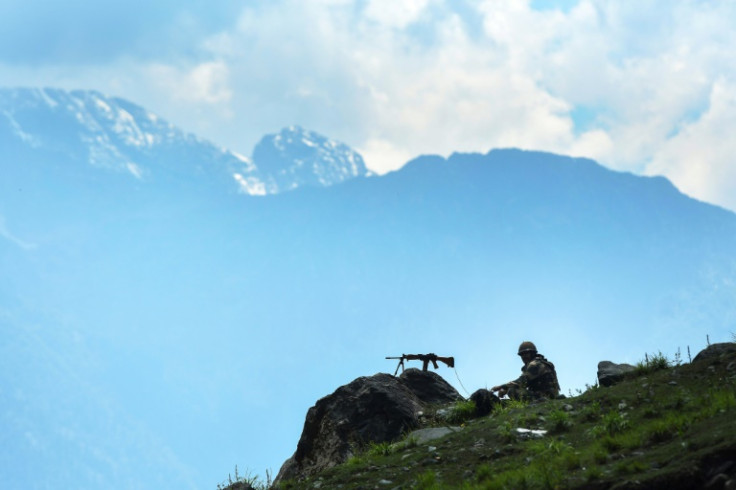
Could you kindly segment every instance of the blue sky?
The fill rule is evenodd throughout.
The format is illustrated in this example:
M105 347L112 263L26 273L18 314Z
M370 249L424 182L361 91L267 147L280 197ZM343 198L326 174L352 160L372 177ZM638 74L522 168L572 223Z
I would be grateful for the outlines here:
M432 0L254 0L93 2L85 0L63 2L4 0L0 6L0 85L88 88L133 100L183 128L247 156L262 135L295 123L343 141L362 152L369 166L380 173L395 169L417 154L488 150L499 147L520 147L591 157L613 169L668 176L684 193L736 210L736 142L728 137L736 126L736 5L734 1L626 2L599 0L566 1Z

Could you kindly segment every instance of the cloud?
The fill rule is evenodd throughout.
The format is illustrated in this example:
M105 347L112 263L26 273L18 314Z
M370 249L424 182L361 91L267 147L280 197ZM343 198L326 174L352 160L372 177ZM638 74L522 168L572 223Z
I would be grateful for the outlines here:
M717 84L726 92L736 78L736 31L730 26L736 15L736 2L651 0L634 4L609 0L564 1L416 0L395 3L382 0L255 0L244 4L221 0L211 3L211 9L189 3L164 2L141 19L142 25L119 37L113 27L111 39L99 38L102 45L125 39L125 45L108 45L104 51L119 58L94 64L95 54L81 54L89 65L51 63L35 71L22 71L10 62L6 51L0 82L55 78L70 88L94 88L134 100L176 124L247 155L262 135L296 123L340 140L365 152L367 166L379 172L395 169L417 154L477 151L513 146L591 157L612 168L642 173L657 172L683 183L685 163L666 160L674 154L667 149L684 145L685 137L715 116L712 98ZM726 182L688 186L698 198L722 203ZM91 42L97 27L85 27L79 36ZM150 55L137 47L145 43L155 48ZM18 40L4 31L0 40ZM84 2L77 1L71 11L79 12ZM130 23L124 14L119 26Z
M3 0L0 4L0 62L34 66L42 64L72 64L79 65L105 63L120 57L131 56L140 59L155 59L165 56L193 55L202 37L218 31L231 22L239 8L237 0L214 0L206 2L163 0L152 2L145 0L111 0L100 2L85 0L69 0L62 2L54 0L34 0L31 4L21 0Z
M0 216L0 237L5 239L24 250L32 250L38 247L37 245L32 243L27 242L15 236L8 228L6 224L4 216Z
M169 96L184 101L197 103L201 102L215 104L229 101L232 96L232 90L229 84L229 68L222 62L205 62L185 69L181 69L176 67L158 64L151 65L148 70L151 78L164 90L169 90Z
M661 149L655 153L646 171L651 174L667 174L677 187L689 195L704 197L736 211L736 164L733 159L736 154L736 141L733 137L733 132L736 127L736 80L729 80L720 79L713 85L709 100L709 108L696 120L687 124L674 136L668 139Z
M406 0L399 2L392 0L369 0L362 14L368 19L377 22L383 26L394 28L406 28L408 25L417 20L422 11L427 7L429 0Z

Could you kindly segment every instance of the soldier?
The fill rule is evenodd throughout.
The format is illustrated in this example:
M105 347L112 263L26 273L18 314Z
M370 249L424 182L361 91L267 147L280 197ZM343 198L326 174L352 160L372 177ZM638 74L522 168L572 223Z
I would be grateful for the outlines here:
M543 356L538 354L536 346L532 342L524 341L519 347L518 354L524 363L521 376L515 380L505 384L493 387L490 391L497 392L500 398L507 394L510 398L516 400L537 400L547 398L554 398L558 396L560 390L554 365Z

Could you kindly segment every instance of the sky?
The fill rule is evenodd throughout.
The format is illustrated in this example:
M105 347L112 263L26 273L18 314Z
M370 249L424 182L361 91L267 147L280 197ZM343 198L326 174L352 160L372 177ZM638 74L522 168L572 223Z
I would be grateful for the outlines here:
M600 0L538 1L521 0L211 0L109 1L1 0L0 5L0 87L27 86L92 89L131 100L180 127L246 156L262 136L295 123L358 149L371 169L381 174L399 168L414 156L518 147L592 158L610 168L645 175L664 175L688 195L736 211L736 138L730 138L736 127L736 1L645 0L634 2Z

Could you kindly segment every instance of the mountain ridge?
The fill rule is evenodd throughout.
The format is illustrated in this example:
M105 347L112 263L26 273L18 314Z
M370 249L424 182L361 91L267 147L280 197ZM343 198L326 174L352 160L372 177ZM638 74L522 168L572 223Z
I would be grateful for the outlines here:
M266 135L257 146L257 158L249 158L226 149L182 130L158 116L131 102L118 97L108 97L94 90L75 90L18 88L0 90L0 140L9 156L26 161L43 161L56 160L77 166L77 172L87 165L129 176L142 183L153 180L170 180L176 185L186 184L194 190L198 187L210 187L221 192L237 192L253 195L273 194L306 185L328 186L352 178L369 175L361 156L347 146L296 126L286 128L277 135ZM293 140L292 147L280 146L280 157L261 150L277 137ZM317 148L306 166L292 157L300 144Z

